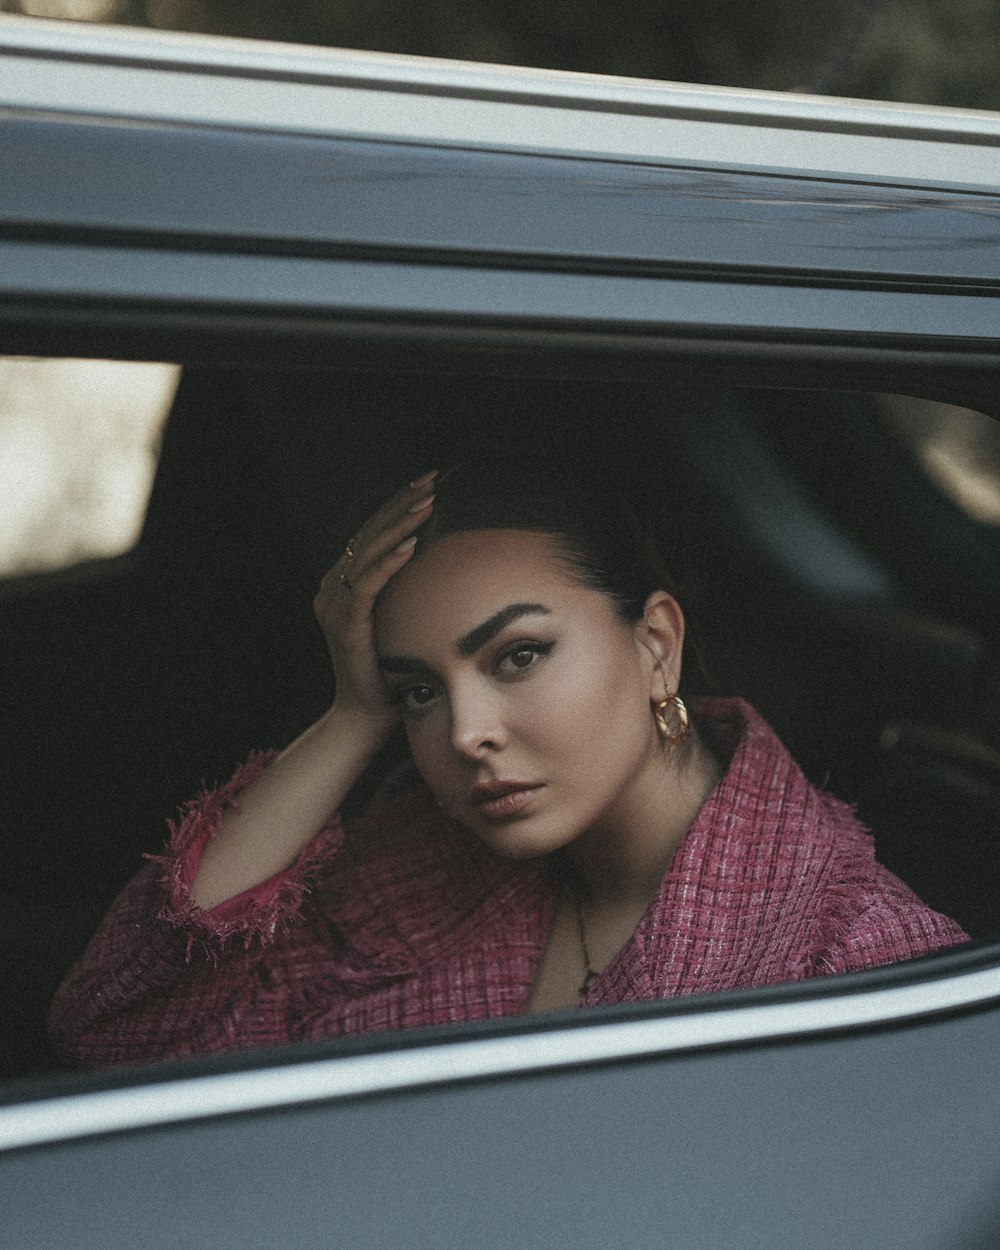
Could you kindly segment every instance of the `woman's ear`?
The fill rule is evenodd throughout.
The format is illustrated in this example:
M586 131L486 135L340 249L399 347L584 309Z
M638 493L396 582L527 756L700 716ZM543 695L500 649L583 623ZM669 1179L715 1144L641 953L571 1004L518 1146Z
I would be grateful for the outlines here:
M636 638L649 663L650 697L652 702L659 702L675 694L680 683L685 625L683 612L675 599L665 591L654 591L646 600L642 616L634 627Z

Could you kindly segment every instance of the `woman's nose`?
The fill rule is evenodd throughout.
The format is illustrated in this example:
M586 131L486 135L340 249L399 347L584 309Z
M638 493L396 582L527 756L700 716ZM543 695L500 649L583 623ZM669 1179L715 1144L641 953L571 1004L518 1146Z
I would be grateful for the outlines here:
M498 749L503 744L503 733L496 701L481 691L474 690L461 693L453 693L451 700L451 743L454 750L464 758L477 759L486 751Z

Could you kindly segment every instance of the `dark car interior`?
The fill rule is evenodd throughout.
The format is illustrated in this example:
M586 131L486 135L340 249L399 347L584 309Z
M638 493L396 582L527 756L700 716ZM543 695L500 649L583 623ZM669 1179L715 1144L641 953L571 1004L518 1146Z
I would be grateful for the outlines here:
M705 671L691 660L689 688L745 695L771 720L811 778L856 804L876 833L880 857L926 899L979 937L1000 928L1000 701L1000 528L974 520L932 483L867 379L844 374L841 387L781 389L779 372L752 388L721 389L718 368L659 378L541 376L529 369L382 369L194 362L185 368L168 423L141 541L126 557L0 583L4 680L2 829L4 1075L15 1076L53 1067L43 1039L46 1003L119 887L164 840L166 822L202 785L223 779L251 748L285 744L329 704L333 677L310 607L317 582L366 512L410 475L448 462L470 444L606 466L650 516L686 597Z

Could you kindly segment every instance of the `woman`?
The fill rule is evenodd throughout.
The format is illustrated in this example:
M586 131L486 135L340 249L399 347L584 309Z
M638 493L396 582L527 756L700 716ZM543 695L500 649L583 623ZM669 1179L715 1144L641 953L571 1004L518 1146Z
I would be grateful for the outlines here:
M137 1061L307 1038L750 986L862 968L916 956L965 939L957 924L929 909L874 859L871 840L846 807L810 786L764 722L740 700L702 699L693 726L679 696L686 622L654 548L626 504L574 482L493 463L418 479L370 517L325 579L314 604L336 671L336 699L329 712L281 755L256 757L226 786L191 803L163 855L129 883L55 999L51 1031L64 1056L87 1063ZM365 817L344 828L336 809L402 719L413 761L383 784Z

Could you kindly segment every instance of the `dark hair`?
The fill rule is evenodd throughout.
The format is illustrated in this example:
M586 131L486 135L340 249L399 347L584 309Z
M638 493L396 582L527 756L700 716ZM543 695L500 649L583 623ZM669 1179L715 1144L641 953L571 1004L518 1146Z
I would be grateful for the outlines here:
M538 532L554 537L571 571L583 584L610 596L622 621L631 625L641 618L648 595L662 589L680 599L675 582L646 523L619 489L606 481L560 467L526 466L518 460L492 456L465 460L441 473L435 483L436 499L431 517L418 532L418 551L451 534L480 530L508 529Z

